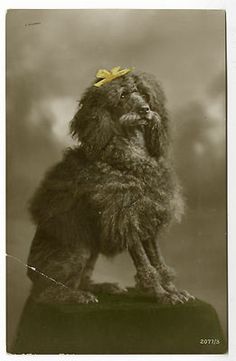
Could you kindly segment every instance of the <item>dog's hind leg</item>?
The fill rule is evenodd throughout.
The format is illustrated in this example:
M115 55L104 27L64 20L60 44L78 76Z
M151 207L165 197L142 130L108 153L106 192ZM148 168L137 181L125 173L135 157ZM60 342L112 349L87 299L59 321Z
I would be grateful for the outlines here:
M83 271L81 282L81 288L87 291L95 293L119 294L126 293L127 289L122 287L117 283L112 283L106 282L100 283L96 283L91 279L94 268L99 255L98 251L93 251L93 252L87 262Z
M81 290L80 286L82 273L87 261L90 256L90 250L83 245L79 245L67 248L62 250L46 233L40 230L36 234L31 249L30 255L28 261L28 275L33 282L33 286L31 294L32 298L37 302L42 303L82 303L97 302L96 298L92 293Z
M143 242L143 245L147 255L152 265L154 266L158 273L160 277L162 287L167 291L176 295L181 301L185 302L191 299L194 299L194 297L184 290L179 291L174 284L173 281L175 274L174 270L167 266L160 250L160 247L157 240L153 239L148 239Z

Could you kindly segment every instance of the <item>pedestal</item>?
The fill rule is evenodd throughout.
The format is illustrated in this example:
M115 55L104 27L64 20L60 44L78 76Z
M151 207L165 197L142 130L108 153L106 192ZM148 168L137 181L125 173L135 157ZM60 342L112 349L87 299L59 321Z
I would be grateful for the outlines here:
M87 305L41 305L34 302L29 298L23 312L14 344L9 352L16 354L28 353L37 354L159 354L209 354L226 353L227 347L216 312L212 306L204 302L198 300L174 306L158 305L155 299L139 296L130 290L127 295L99 295L99 303Z

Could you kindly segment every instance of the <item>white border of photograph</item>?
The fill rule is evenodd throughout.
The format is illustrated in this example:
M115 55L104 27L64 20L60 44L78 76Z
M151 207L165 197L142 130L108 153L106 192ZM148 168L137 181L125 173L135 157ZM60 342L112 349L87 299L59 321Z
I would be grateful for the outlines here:
M236 0L147 0L143 1L133 0L94 1L86 0L82 1L78 0L10 0L8 1L2 0L0 7L0 24L1 30L0 34L1 58L1 83L0 87L1 97L0 112L1 116L0 129L1 138L0 145L1 178L0 182L1 212L0 220L1 234L1 270L0 274L1 282L1 298L0 317L1 321L0 356L1 361L12 359L17 360L80 360L133 360L137 361L150 360L156 361L163 360L180 361L185 360L189 361L208 360L228 360L232 361L236 360L236 284L235 280L236 242L235 220L236 206L236 193L235 189L236 181L236 100ZM6 111L5 102L5 18L7 9L84 9L148 9L219 9L226 10L227 32L227 79L228 83L227 96L228 152L228 269L229 315L228 319L229 323L229 350L227 354L223 355L128 355L24 355L12 355L6 353L6 304L5 297L6 293L5 250L5 195L6 191L5 186L5 160L6 156L5 149L5 113Z

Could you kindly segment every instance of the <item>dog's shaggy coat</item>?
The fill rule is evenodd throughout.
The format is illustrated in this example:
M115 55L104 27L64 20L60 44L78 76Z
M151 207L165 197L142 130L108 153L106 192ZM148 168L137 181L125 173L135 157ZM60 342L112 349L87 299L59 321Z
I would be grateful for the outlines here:
M79 142L78 147L66 151L62 160L49 171L31 201L30 210L37 229L31 248L28 262L29 268L28 274L33 282L33 295L38 302L75 302L84 303L98 301L93 292L100 291L117 293L126 291L116 284L96 284L90 279L99 252L109 257L126 250L130 253L137 271L136 278L136 287L149 294L155 295L159 302L166 303L186 302L191 296L185 291L178 291L171 280L171 274L162 257L158 245L158 236L161 229L169 224L173 218L180 218L183 204L169 155L169 122L165 104L165 96L160 86L150 74L132 72L116 79L100 87L90 86L82 97L79 108L71 123L71 133Z

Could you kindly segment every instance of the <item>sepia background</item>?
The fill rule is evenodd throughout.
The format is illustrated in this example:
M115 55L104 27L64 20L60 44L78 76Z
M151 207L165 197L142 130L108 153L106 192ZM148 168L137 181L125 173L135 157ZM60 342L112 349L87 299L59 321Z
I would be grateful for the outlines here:
M8 303L8 345L12 342L21 311L30 289L30 282L26 276L26 261L35 227L31 222L27 209L27 203L48 168L60 159L64 148L73 144L68 133L68 125L73 115L82 92L90 84L99 68L110 68L117 65L124 67L133 66L137 69L155 74L164 86L168 101L168 107L172 122L174 143L173 148L176 167L183 186L187 205L185 217L180 225L176 225L161 238L162 248L168 264L176 269L178 286L186 289L199 298L212 304L217 310L223 327L226 333L227 296L226 261L226 186L225 135L226 129L225 90L225 15L224 11L136 10L9 10L7 16L7 227ZM113 260L99 259L94 276L96 280L117 280L123 285L132 285L135 271L128 255L123 254Z

